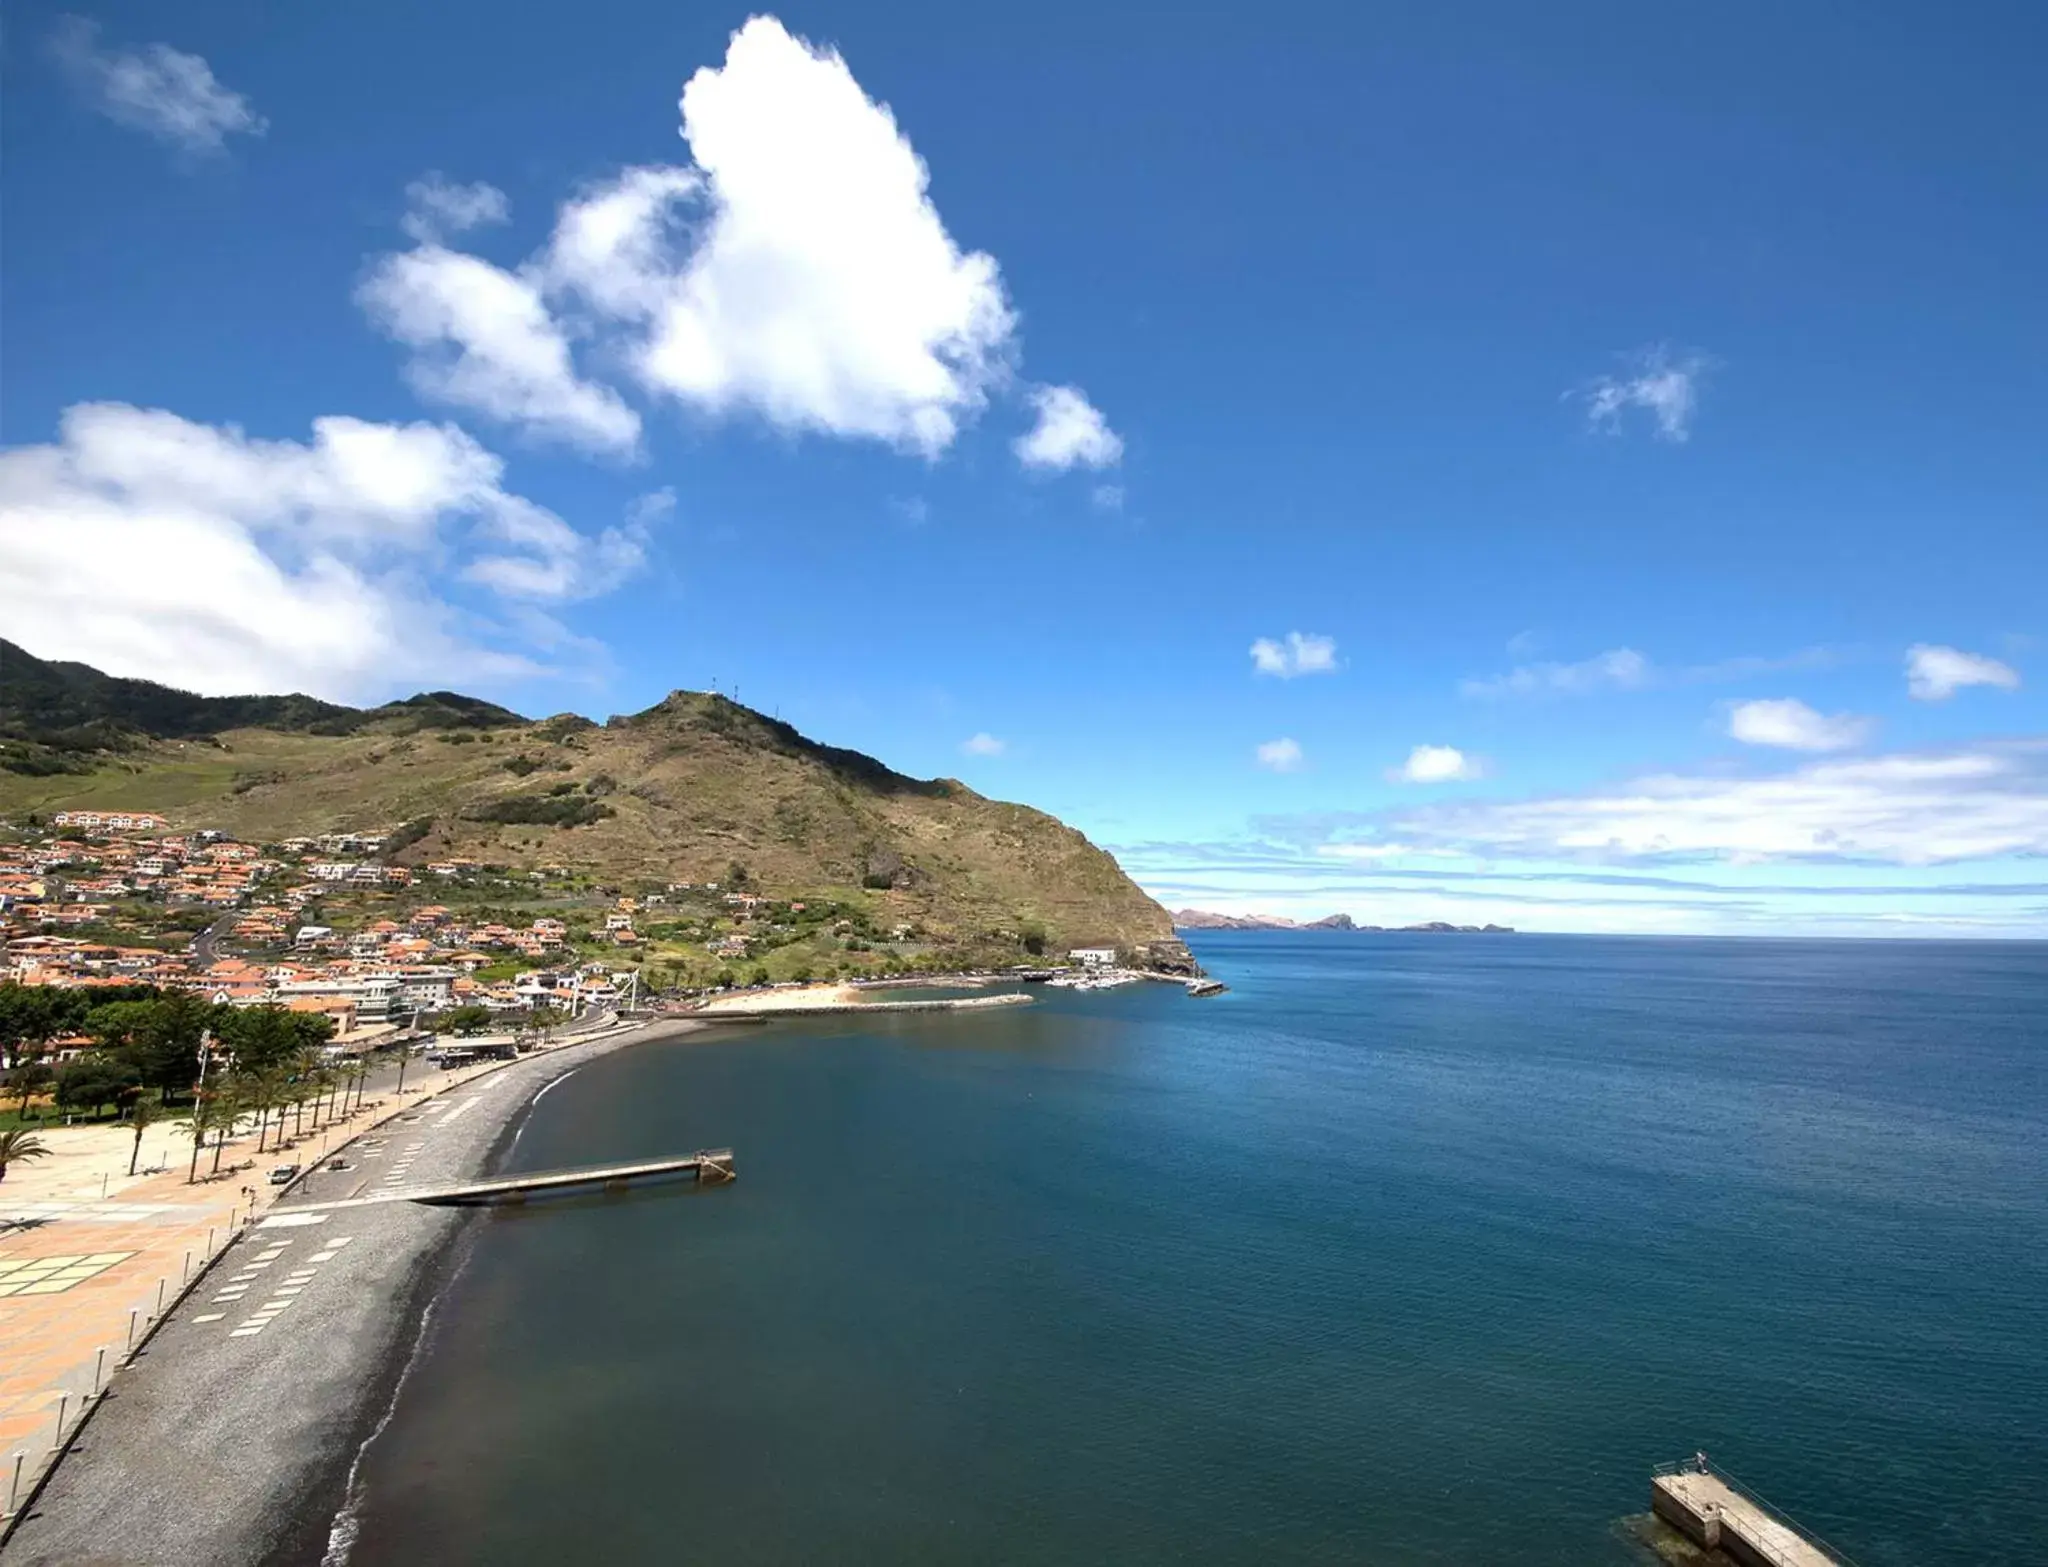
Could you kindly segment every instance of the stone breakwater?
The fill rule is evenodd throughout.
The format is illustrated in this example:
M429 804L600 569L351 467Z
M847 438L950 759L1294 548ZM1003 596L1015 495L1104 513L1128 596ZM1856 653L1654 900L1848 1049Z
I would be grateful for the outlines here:
M1034 998L1020 993L1005 993L1000 995L960 998L940 998L896 1001L823 1001L804 1005L766 1008L721 1007L703 1011L700 1018L707 1022L738 1019L757 1020L812 1017L822 1015L867 1016L885 1013L963 1011L1030 1005Z

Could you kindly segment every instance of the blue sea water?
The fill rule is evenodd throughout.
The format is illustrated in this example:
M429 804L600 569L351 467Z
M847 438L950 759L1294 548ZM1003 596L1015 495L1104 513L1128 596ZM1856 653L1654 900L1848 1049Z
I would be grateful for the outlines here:
M1617 1520L1645 1511L1651 1464L1703 1450L1868 1567L2048 1561L2048 944L1676 940L1250 932L1197 937L1198 955L1232 990L1206 1001L1149 985L995 1012L777 1024L631 1049L583 1068L539 1102L509 1159L517 1169L733 1145L739 1183L484 1217L387 1429L368 1453L357 1562L1625 1564L1640 1557Z

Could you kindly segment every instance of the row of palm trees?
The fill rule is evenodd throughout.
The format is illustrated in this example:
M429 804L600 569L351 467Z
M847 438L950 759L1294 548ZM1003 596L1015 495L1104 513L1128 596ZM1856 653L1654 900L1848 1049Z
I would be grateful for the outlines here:
M193 1142L187 1184L198 1181L198 1164L210 1138L213 1147L209 1176L218 1173L225 1143L252 1116L258 1132L257 1154L286 1146L288 1119L291 1140L311 1131L353 1115L360 1106L371 1064L364 1058L332 1063L309 1050L250 1070L224 1070L208 1081L205 1061L192 1107L175 1111L156 1097L138 1096L128 1109L127 1122L134 1136L128 1175L135 1175L145 1132L166 1120L187 1124ZM0 1181L10 1164L45 1157L53 1151L38 1134L20 1127L0 1130Z
M210 1135L213 1144L209 1174L218 1173L223 1147L245 1119L254 1116L258 1133L257 1154L286 1146L286 1119L290 1119L292 1140L306 1134L309 1113L312 1132L353 1114L360 1106L370 1064L366 1057L332 1062L309 1050L250 1069L222 1073L209 1084L204 1068L191 1111L182 1118L189 1123L193 1145L187 1183L197 1180L198 1161Z

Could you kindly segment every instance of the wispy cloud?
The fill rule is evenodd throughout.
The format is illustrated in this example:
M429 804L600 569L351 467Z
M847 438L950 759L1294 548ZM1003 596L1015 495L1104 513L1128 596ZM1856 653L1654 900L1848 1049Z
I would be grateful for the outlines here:
M1675 355L1668 346L1652 346L1624 355L1622 372L1598 377L1581 390L1591 428L1612 434L1623 428L1632 412L1648 415L1659 438L1676 444L1688 441L1697 406L1700 381L1712 363L1705 355L1691 352Z
M50 51L73 85L92 107L111 119L190 153L221 152L229 134L264 135L268 123L253 111L246 97L218 83L206 59L157 43L135 48L101 48L97 24L74 15L61 17L50 38Z
M1270 771L1284 773L1298 771L1304 764L1305 758L1303 749L1294 739L1282 737L1259 745L1255 749L1255 759L1258 766Z
M1313 674L1332 673L1338 668L1336 643L1332 637L1292 631L1283 639L1259 638L1249 647L1255 673L1284 679Z
M1424 744L1413 748L1404 763L1387 771L1390 781L1410 783L1433 783L1466 780L1481 776L1482 769L1478 761L1454 747Z
M1525 663L1496 676L1464 679L1458 686L1462 695L1479 698L1576 696L1605 691L1631 691L1673 686L1722 684L1774 674L1822 669L1838 664L1844 656L1837 648L1813 647L1778 656L1744 655L1702 664L1671 666L1657 664L1636 649L1624 645L1579 661Z
M2021 682L2017 671L2008 664L1992 658L1941 645L1918 644L1909 649L1906 659L1909 695L1920 701L1943 701L1963 687L1983 685L2006 690L2017 689Z
M479 226L506 223L509 218L509 202L503 191L483 182L464 184L451 182L438 172L431 172L407 186L407 211L401 223L406 233L422 244L435 244Z
M983 758L994 758L1005 754L1007 747L1006 742L984 731L979 732L962 742L960 749L966 755Z
M1757 699L1731 705L1728 716L1728 732L1731 737L1746 744L1813 752L1828 752L1852 748L1862 743L1874 727L1869 719L1846 713L1825 716L1798 699Z
M1618 789L1506 802L1450 803L1390 813L1383 825L1388 837L1495 858L1588 860L1612 863L1651 860L1724 860L1737 863L1833 861L1928 865L2005 855L2048 854L2048 739L1989 743L1957 751L1905 753L1811 763L1786 774L1747 778L1663 774L1642 778Z
M1620 647L1573 663L1549 662L1520 665L1501 675L1482 679L1468 679L1460 682L1460 691L1467 696L1489 698L1508 696L1572 695L1602 690L1634 690L1651 684L1652 668L1648 659L1632 648Z

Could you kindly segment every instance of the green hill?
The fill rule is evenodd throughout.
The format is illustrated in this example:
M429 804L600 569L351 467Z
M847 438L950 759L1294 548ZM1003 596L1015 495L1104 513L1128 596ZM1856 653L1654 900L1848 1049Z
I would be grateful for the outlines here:
M990 800L954 780L914 780L861 753L820 744L782 723L713 694L677 692L647 711L598 724L570 714L535 722L474 699L438 692L362 711L299 697L204 698L70 664L50 664L0 643L0 813L112 807L157 810L182 827L215 826L257 843L324 831L408 828L399 861L416 865L456 857L521 868L565 866L621 887L722 879L737 861L758 888L862 902L878 920L917 924L962 946L993 953L1107 944L1185 963L1168 915L1081 834L1033 808Z

